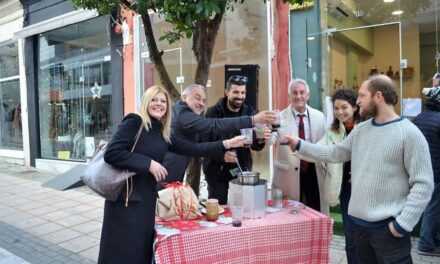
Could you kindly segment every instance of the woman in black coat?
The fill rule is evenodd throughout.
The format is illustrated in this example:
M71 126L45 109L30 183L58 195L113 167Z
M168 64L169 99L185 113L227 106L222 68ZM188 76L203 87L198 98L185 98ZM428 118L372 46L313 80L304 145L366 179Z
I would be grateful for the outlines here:
M155 216L155 210L157 194L156 189L157 182L165 179L168 171L160 164L166 152L173 151L186 155L198 156L207 155L223 155L226 148L242 146L243 138L239 137L223 141L195 144L183 140L179 138L171 138L170 134L171 112L171 100L166 90L159 86L153 86L146 90L142 99L140 115L130 114L123 119L107 148L104 158L106 162L117 168L137 173L133 178L133 190L129 196L127 205L124 200L127 196L126 187L116 202L105 200L104 215L98 264L124 263L135 264L147 264L152 262ZM139 139L133 152L129 152L134 143L137 132L142 124L146 127L141 133Z

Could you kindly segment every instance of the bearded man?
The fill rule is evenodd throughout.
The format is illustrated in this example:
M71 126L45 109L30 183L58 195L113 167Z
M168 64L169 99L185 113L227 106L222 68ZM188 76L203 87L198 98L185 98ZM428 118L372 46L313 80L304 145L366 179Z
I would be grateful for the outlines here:
M208 192L209 198L214 198L218 199L220 204L227 204L229 181L235 177L234 169L237 168L236 161L237 159L243 170L252 170L252 158L250 150L260 151L265 147L265 142L258 141L254 138L252 145L248 148L239 148L235 150L226 152L223 159L213 158L215 157L204 158L203 165L203 169L208 185ZM227 81L226 85L225 96L219 100L216 104L208 109L205 116L208 118L237 118L243 116L251 116L256 113L252 106L245 103L246 95L247 76L233 75ZM240 134L240 131L220 134L212 132L205 134L203 141L214 141L231 136L236 136ZM271 138L270 131L267 127L265 130L265 139Z
M303 156L326 162L344 162L351 160L352 175L351 180L351 197L349 203L348 213L353 223L353 238L360 263L412 263L410 251L411 247L410 233L419 220L431 198L434 186L432 165L427 141L419 129L408 120L401 117L396 113L394 107L398 101L395 83L385 75L375 75L366 80L359 89L357 103L360 109L361 116L370 118L356 126L346 139L339 143L331 146L318 145L292 137L286 137L292 150L297 152Z

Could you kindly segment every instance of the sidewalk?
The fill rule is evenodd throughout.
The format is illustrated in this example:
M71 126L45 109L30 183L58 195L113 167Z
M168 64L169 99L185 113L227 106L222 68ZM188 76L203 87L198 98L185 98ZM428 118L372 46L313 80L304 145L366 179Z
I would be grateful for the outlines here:
M93 193L85 187L67 191L59 191L42 187L41 184L55 176L47 173L0 161L0 264L22 264L89 263L96 263L99 247L100 232L102 221L104 200ZM344 248L344 238L340 236L334 236L331 246L331 263L338 264L346 263ZM440 263L440 258L428 257L418 255L415 250L416 241L413 241L413 263L428 264Z
M0 249L0 264L21 264L29 264L29 263L7 251L1 248Z

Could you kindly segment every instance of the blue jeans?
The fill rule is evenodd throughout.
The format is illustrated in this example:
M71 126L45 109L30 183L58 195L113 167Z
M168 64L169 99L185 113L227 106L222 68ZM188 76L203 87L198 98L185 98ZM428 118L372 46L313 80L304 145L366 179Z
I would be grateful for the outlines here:
M420 234L420 240L418 244L418 249L422 251L432 251L437 248L438 250L440 247L440 182L436 182L434 190L431 200L426 208L423 216Z
M356 264L360 262L357 259L357 255L353 235L353 224L350 217L348 215L348 206L351 194L351 185L348 181L344 181L341 187L340 200L340 206L342 215L343 225L345 237L345 247L347 259L347 264Z

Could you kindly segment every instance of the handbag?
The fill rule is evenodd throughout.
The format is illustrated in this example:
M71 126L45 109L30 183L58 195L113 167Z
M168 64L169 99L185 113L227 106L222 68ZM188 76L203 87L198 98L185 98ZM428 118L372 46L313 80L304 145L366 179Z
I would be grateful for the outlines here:
M185 184L178 182L173 182L166 185L166 188L158 192L158 199L156 205L156 215L163 220L167 221L176 220L190 220L195 219L201 216L198 207L199 202L194 192L191 187Z
M132 178L136 173L125 170L121 170L117 169L105 162L104 157L107 145L107 143L101 145L96 153L89 162L80 178L90 189L106 199L112 201L116 201L122 190L125 182L127 190L127 194L125 198L125 207L128 207L128 199L133 189L133 180ZM137 133L135 140L130 152L133 152L139 139L144 126L142 123Z

